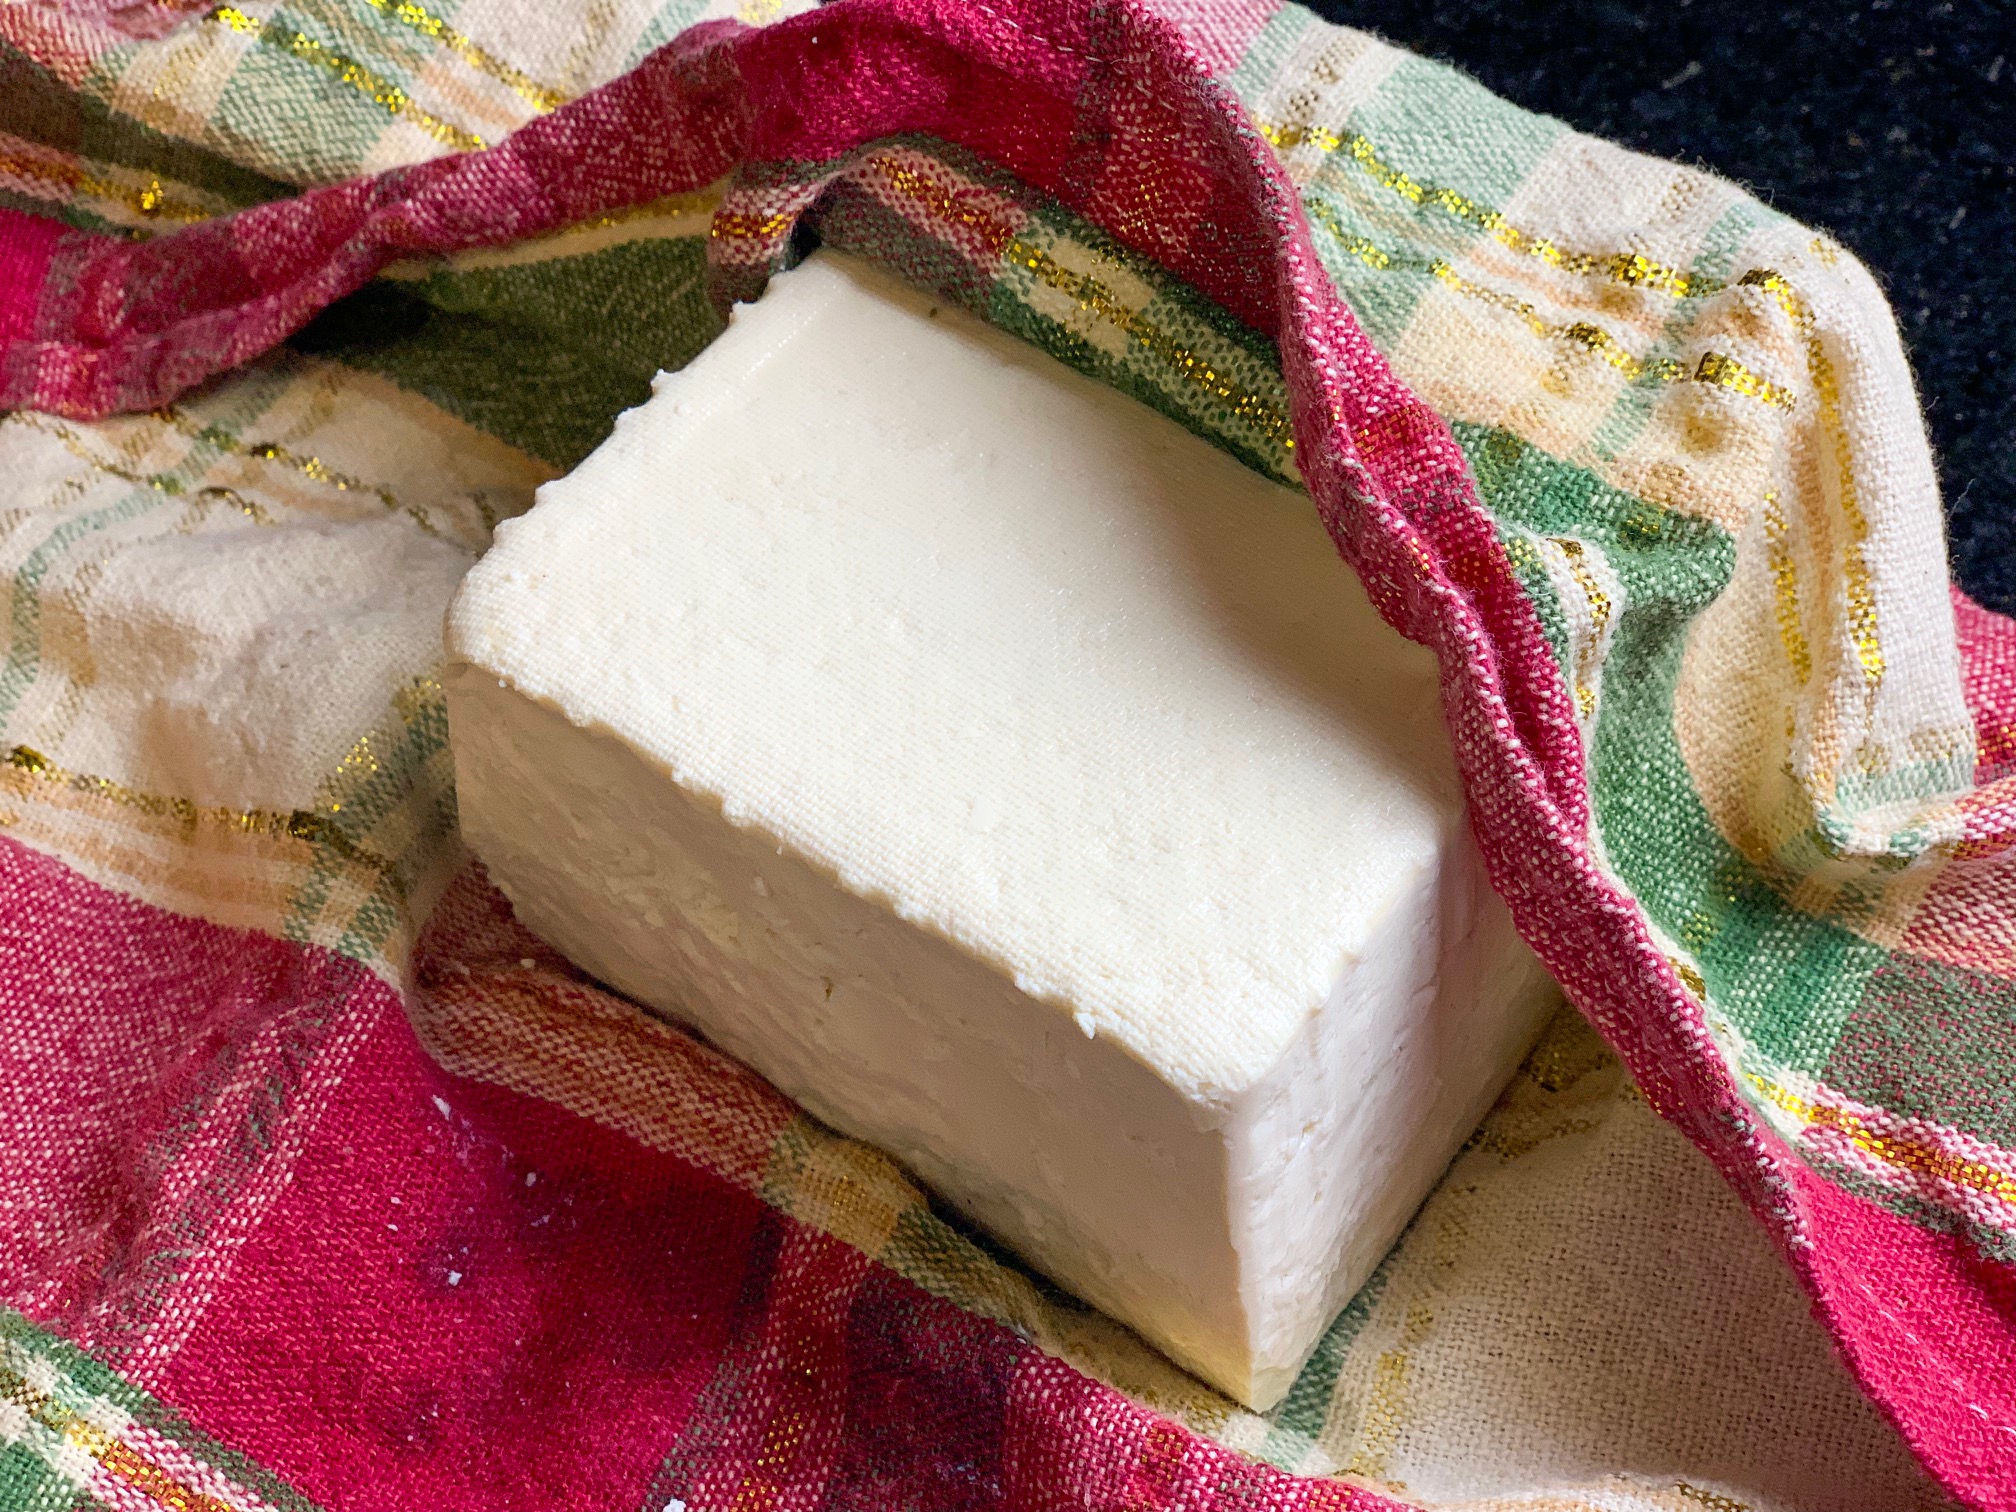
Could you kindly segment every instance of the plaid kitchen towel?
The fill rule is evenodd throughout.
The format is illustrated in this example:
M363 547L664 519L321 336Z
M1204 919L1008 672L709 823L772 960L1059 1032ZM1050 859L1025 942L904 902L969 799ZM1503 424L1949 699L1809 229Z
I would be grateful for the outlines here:
M2016 628L1948 588L1934 479L1903 356L1880 292L1847 252L1709 175L1631 154L1509 107L1451 72L1268 0L841 0L826 8L607 0L574 13L505 0L29 4L0 6L0 543L7 609L0 639L0 1502L26 1508L1676 1508L2016 1506ZM519 927L459 847L436 666L442 608L498 520L523 509L810 235L874 258L1171 415L1257 469L1303 485L1391 624L1438 652L1450 730L1492 879L1573 1001L1278 1410L1245 1414L952 1228L885 1159L822 1130L745 1072L589 983Z

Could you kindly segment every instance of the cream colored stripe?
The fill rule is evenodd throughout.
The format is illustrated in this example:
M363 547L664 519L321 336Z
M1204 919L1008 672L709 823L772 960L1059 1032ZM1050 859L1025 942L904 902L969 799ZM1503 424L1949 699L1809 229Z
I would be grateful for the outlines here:
M585 255L637 241L697 238L708 236L713 212L720 201L723 185L718 183L702 190L662 198L499 247L473 249L445 259L408 259L387 266L379 276L402 281L416 281L444 271L454 273L517 267Z
M1512 225L1501 213L1446 187L1425 183L1386 163L1371 139L1356 133L1340 133L1324 127L1273 124L1256 122L1262 134L1284 151L1307 145L1326 155L1338 153L1364 170L1373 180L1413 204L1437 207L1483 232L1510 249L1568 274L1598 278L1679 298L1698 298L1727 286L1722 281L1678 269L1632 251L1587 252L1564 249L1551 239Z
M475 70L501 82L543 114L556 109L569 98L564 92L535 80L448 25L443 18L411 0L363 0L367 4L432 41Z
M216 6L205 19L318 67L395 118L408 122L442 144L458 151L477 151L489 145L483 137L436 116L421 107L404 88L380 76L360 62L301 32L253 16L233 4Z

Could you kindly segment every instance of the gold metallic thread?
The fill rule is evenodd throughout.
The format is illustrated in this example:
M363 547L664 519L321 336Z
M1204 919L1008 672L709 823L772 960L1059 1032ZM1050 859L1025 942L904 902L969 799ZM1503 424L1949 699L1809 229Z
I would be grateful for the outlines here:
M784 210L765 216L759 216L745 212L720 212L714 216L709 235L715 238L769 240L788 227L795 217L796 211Z
M1721 386L1757 399L1774 407L1788 409L1793 407L1794 399L1790 390L1769 381L1726 354L1711 351L1703 355L1694 376L1696 381Z
M1333 235L1347 252L1376 270L1386 270L1394 265L1394 257L1364 237L1348 231L1328 204L1312 196L1307 202L1307 208L1312 217Z
M971 201L963 198L932 177L885 155L877 155L868 162L891 186L921 205L942 222L959 225L973 232L994 255L1002 255L1010 243L1016 239L1014 228Z
M1343 151L1380 184L1416 204L1434 204L1486 231L1503 244L1572 273L1598 276L1683 297L1694 297L1729 287L1724 282L1681 272L1631 253L1581 253L1564 251L1549 240L1512 226L1500 213L1447 189L1422 183L1382 162L1369 138L1311 126L1285 127L1260 124L1261 132L1282 149L1310 143L1325 153ZM1847 433L1840 414L1838 382L1805 299L1780 273L1763 269L1747 272L1735 282L1771 293L1802 338L1823 426L1834 455L1842 511L1849 533L1843 568L1851 634L1865 678L1873 692L1885 670L1873 582L1865 551L1869 527L1860 502ZM1438 261L1430 270L1452 287L1518 313L1536 333L1580 341L1632 376L1647 375L1666 382L1685 375L1679 364L1665 361L1647 366L1594 325L1550 326L1526 302L1464 281L1447 263ZM1692 377L1785 409L1794 403L1790 391L1755 374L1724 354L1705 353ZM1815 244L1828 262L1834 249Z
M510 248L516 249L647 219L669 218L713 212L721 204L721 188L717 184L698 190L667 195L566 224L511 243Z
M1175 340L1140 313L1118 300L1096 279L1064 267L1047 252L1018 238L1007 247L1008 259L1030 270L1038 279L1076 301L1082 309L1099 316L1139 342L1194 387L1229 405L1236 415L1290 451L1295 446L1288 416L1264 397L1241 388L1214 367L1209 360Z
M1530 302L1467 280L1447 261L1436 259L1426 269L1453 291L1516 314L1536 336L1571 342L1591 350L1631 380L1664 383L1690 381L1726 388L1777 408L1788 409L1795 403L1791 391L1760 376L1726 353L1706 352L1692 371L1674 358L1648 359L1638 358L1609 332L1591 323L1550 324ZM1378 267L1397 265L1389 254L1380 254L1388 259Z
M1433 204L1491 234L1499 243L1560 269L1684 297L1697 297L1729 287L1727 283L1654 263L1640 254L1571 252L1509 223L1499 212L1448 189L1423 183L1381 161L1370 139L1314 126L1279 126L1261 122L1261 133L1282 149L1308 144L1326 153L1342 152L1383 186L1415 204ZM1763 289L1774 298L1801 336L1824 430L1834 455L1842 513L1850 534L1842 563L1850 629L1865 679L1873 693L1885 671L1873 582L1865 550L1869 527L1860 501L1846 428L1841 419L1838 382L1806 301L1782 274L1760 268L1741 275L1736 285ZM1594 325L1550 326L1527 303L1464 281L1446 262L1437 262L1431 270L1449 286L1519 313L1536 333L1580 341L1632 376L1647 375L1666 382L1685 375L1679 364L1665 361L1647 366ZM1705 353L1692 377L1785 409L1794 404L1790 391L1750 371L1725 354ZM1833 246L1815 238L1814 251L1830 266L1839 258Z
M482 137L445 121L420 107L406 90L381 78L363 65L299 31L289 31L251 16L234 5L222 5L209 12L206 19L319 67L377 105L394 118L406 120L436 140L459 151L480 150L488 145Z
M541 114L549 113L565 103L568 96L559 90L539 83L515 67L490 53L464 34L451 28L444 19L410 0L365 0L366 4L436 42L463 62L503 84L528 102Z
M187 438L226 453L273 463L341 492L366 494L380 502L390 512L404 514L426 533L439 539L448 539L421 506L403 504L389 487L368 482L329 466L317 456L297 454L275 442L249 443L219 426L202 424L171 404L151 412L152 417ZM274 523L269 517L261 523Z
M1413 203L1438 206L1483 231L1513 251L1536 258L1561 271L1686 298L1702 297L1728 287L1724 281L1680 270L1635 252L1574 252L1511 224L1501 213L1447 188L1425 184L1383 162L1369 138L1313 126L1280 127L1260 122L1261 133L1282 149L1309 144L1326 153L1343 152L1382 185ZM1686 379L1728 389L1780 409L1792 409L1795 395L1725 353L1706 352L1691 373L1674 359L1644 360L1633 355L1608 332L1591 323L1549 324L1529 303L1464 279L1448 262L1437 259L1427 269L1450 288L1519 314L1538 336L1573 341L1591 349L1632 378L1668 382ZM1309 214L1339 239L1347 251L1376 269L1413 265L1345 229L1332 209L1311 196Z
M1687 1499L1707 1508L1709 1512L1753 1512L1748 1505L1723 1494L1698 1487L1684 1481L1674 1482L1674 1490Z
M1597 700L1593 676L1598 646L1611 618L1612 602L1587 564L1584 544L1572 537L1550 537L1552 542L1566 558L1570 572L1587 600L1592 624L1592 633L1577 656L1575 694L1578 710L1585 720L1594 712Z
M0 174L45 183L74 197L86 197L117 204L144 218L192 223L210 218L211 211L172 196L157 178L150 178L144 186L135 187L97 176L79 165L0 152Z
M1763 516L1768 563L1775 590L1777 622L1781 639L1796 680L1802 686L1809 680L1811 673L1811 656L1802 628L1796 576L1796 565L1791 548L1787 524L1775 489L1764 496Z
M1879 1132L1858 1114L1809 1101L1753 1072L1746 1078L1770 1102L1792 1114L1808 1127L1831 1129L1844 1134L1855 1147L1891 1165L1932 1176L1976 1190L2016 1207L2016 1178L1984 1162L1971 1160L1899 1134Z
M345 754L326 785L326 791L353 791L357 784L377 774L382 768L372 744L372 736L368 733L359 737ZM343 806L340 799L332 798L328 801L328 809L331 814L341 812Z
M426 715L445 711L445 696L441 683L433 675L423 674L412 679L394 692L392 699L395 711L403 721L409 725Z
M236 1512L230 1503L202 1493L185 1484L123 1440L33 1384L17 1370L0 1363L0 1399L24 1410L32 1421L59 1437L64 1446L81 1452L161 1506L177 1512Z
M169 497L185 497L195 500L216 500L228 503L259 525L272 526L278 523L261 504L225 487L214 485L191 487L170 473L143 474L98 456L74 429L49 417L28 411L17 411L0 421L18 423L52 436L70 452L95 469L132 485L145 487Z
M1850 444L1840 412L1838 380L1823 347L1810 306L1781 274L1761 268L1744 274L1738 281L1741 286L1760 288L1770 294L1791 320L1804 342L1809 373L1814 386L1822 427L1828 438L1836 466L1841 512L1849 530L1843 568L1850 630L1866 680L1872 691L1881 682L1885 669L1873 583L1864 548L1869 534L1853 470Z
M331 850L346 860L388 876L394 874L394 862L358 845L326 815L302 809L287 812L259 809L240 810L198 805L185 797L154 794L127 786L107 778L69 771L32 747L16 743L0 760L0 766L34 781L86 796L97 798L177 826L190 834L200 828L229 830L254 835L291 838Z
M1246 390L1204 356L1174 338L1139 311L1127 305L1095 277L1068 268L984 210L963 201L937 181L884 155L868 160L893 188L923 205L939 219L972 230L994 253L1032 273L1039 281L1073 299L1081 309L1108 322L1140 344L1187 383L1227 405L1242 420L1288 450L1294 449L1292 426L1286 414L1266 396Z
M1428 264L1428 271L1446 286L1458 293L1515 314L1539 337L1566 340L1590 349L1633 381L1641 379L1663 382L1679 381L1687 376L1685 366L1669 358L1648 362L1635 356L1605 330L1584 321L1560 326L1547 322L1531 304L1512 295L1482 286L1464 278L1446 261L1438 259Z
M1282 150L1309 144L1327 155L1341 152L1383 186L1415 204L1438 207L1479 229L1510 249L1572 274L1597 277L1682 298L1701 297L1727 286L1721 281L1661 264L1637 252L1579 252L1561 248L1553 241L1513 226L1501 213L1448 188L1423 183L1380 160L1375 144L1359 133L1340 133L1315 125L1288 126L1260 122L1260 133Z
M273 462L340 491L366 493L379 500L389 511L406 514L427 534L447 540L422 507L402 504L388 487L369 483L332 468L314 456L300 456L275 443L247 443L219 427L202 425L174 406L167 406L151 412L151 417L186 437L228 453ZM192 488L169 473L142 474L97 456L74 429L53 418L18 410L5 418L51 435L82 460L113 477L172 497L215 498L228 503L259 525L271 526L278 523L262 504L226 487L211 484Z

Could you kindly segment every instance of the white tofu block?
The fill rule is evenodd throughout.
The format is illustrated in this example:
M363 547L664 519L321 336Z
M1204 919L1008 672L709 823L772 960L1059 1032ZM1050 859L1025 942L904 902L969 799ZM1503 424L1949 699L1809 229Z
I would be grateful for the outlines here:
M668 375L573 474L548 485L468 578L450 614L448 696L463 829L525 921L601 980L699 1029L833 1126L883 1147L1031 1263L1251 1407L1274 1403L1515 1068L1554 997L1485 881L1465 825L1430 655L1381 623L1303 494L1264 480L1154 411L867 267L823 252L782 278L686 371Z

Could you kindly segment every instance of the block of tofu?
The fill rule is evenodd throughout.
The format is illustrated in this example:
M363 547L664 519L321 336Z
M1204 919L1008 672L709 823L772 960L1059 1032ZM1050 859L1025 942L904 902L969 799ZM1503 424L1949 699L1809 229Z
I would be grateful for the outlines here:
M1381 623L1303 494L1264 479L1152 410L864 265L824 252L773 283L698 360L621 418L607 442L499 534L451 608L447 688L462 827L523 920L596 977L701 1031L833 1126L881 1146L1025 1259L1251 1407L1274 1403L1510 1075L1554 998L1485 880L1466 827L1429 655Z

